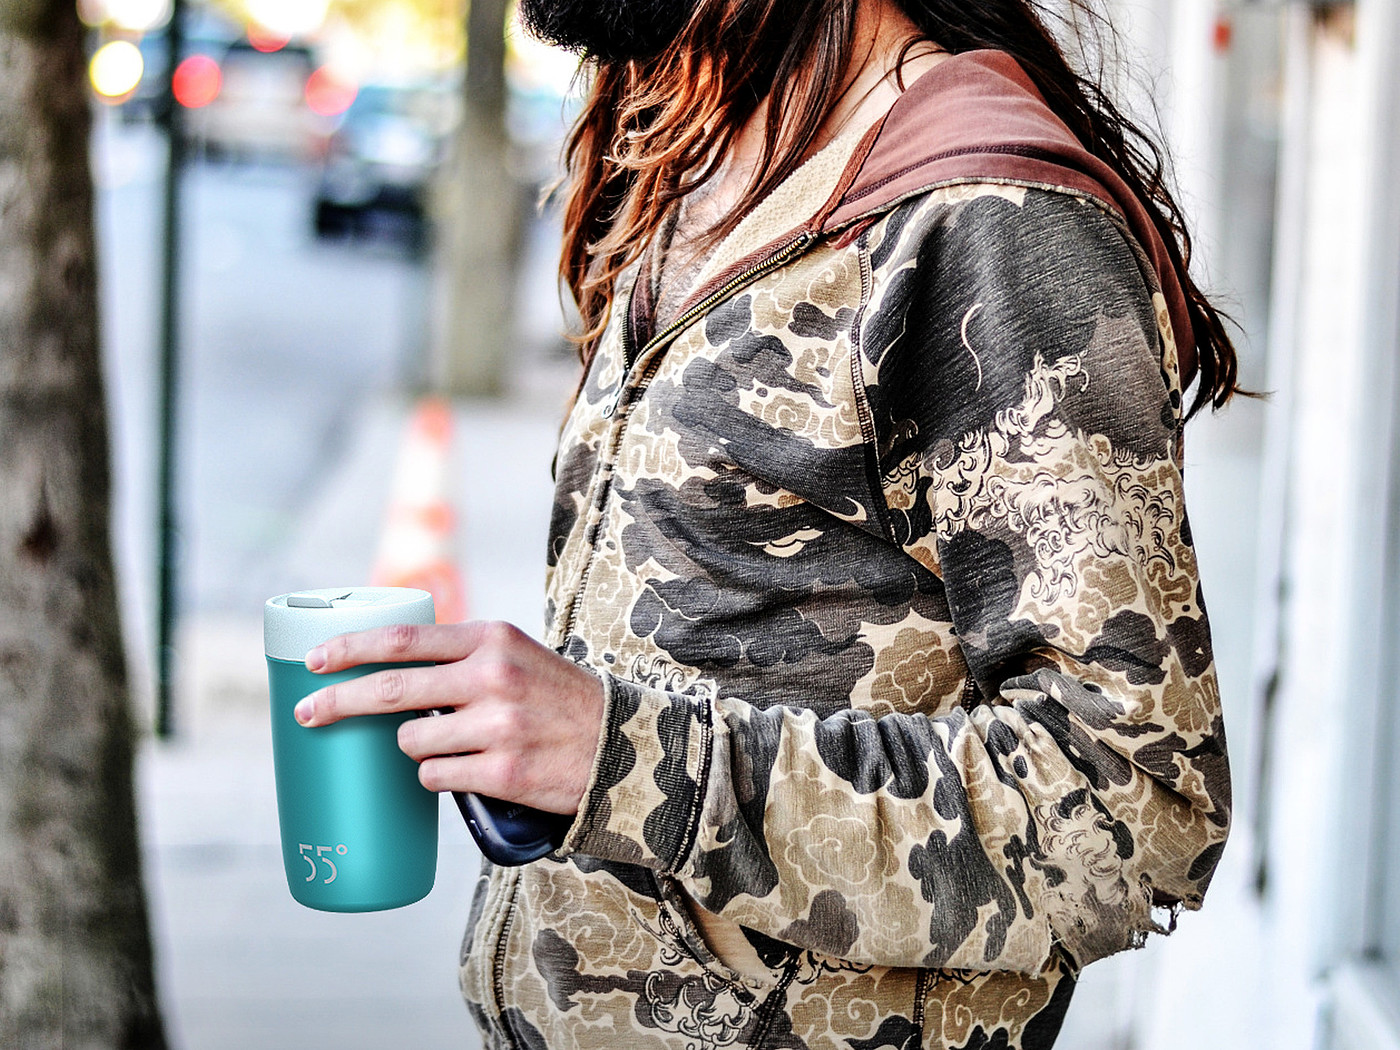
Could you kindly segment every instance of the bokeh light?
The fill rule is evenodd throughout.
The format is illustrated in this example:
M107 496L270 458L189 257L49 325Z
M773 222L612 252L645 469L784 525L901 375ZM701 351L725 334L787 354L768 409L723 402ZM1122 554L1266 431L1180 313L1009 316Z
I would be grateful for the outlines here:
M336 116L348 109L353 102L358 92L357 86L333 72L326 66L322 66L313 71L306 84L305 95L308 106L314 112L323 116Z
M247 37L251 45L255 50L266 53L278 51L287 45L290 41L290 37L284 33L272 30L258 22L254 21L247 25Z
M90 28L98 28L105 24L108 19L108 11L105 0L76 0L78 14L81 21Z
M146 32L166 23L172 14L172 0L105 0L108 17L118 27L136 32Z
M172 91L177 102L187 108L199 108L207 105L216 99L222 86L222 74L216 61L208 56L199 54L187 57L176 67L172 79Z
M89 76L93 87L99 96L108 101L120 101L130 94L138 85L144 72L144 60L137 46L126 40L114 40L100 47L92 56L89 66Z
M330 0L248 0L246 7L253 21L270 33L291 39L315 32L325 23Z

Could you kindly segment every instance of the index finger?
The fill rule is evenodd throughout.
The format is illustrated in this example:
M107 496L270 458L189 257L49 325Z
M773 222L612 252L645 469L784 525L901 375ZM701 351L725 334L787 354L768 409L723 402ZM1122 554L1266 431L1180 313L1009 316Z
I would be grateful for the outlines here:
M337 636L314 648L306 654L305 663L308 670L319 673L328 673L366 664L410 662L450 662L463 659L474 650L480 630L476 623L461 624L393 625Z

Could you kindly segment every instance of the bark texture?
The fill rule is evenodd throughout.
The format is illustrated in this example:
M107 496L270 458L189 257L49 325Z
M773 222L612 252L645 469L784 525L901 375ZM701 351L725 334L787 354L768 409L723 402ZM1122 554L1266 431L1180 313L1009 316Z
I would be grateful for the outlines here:
M92 191L83 33L72 0L0 0L0 1045L9 1050L160 1050L166 1045L156 1005L133 791L133 735L109 540L109 465L99 352Z

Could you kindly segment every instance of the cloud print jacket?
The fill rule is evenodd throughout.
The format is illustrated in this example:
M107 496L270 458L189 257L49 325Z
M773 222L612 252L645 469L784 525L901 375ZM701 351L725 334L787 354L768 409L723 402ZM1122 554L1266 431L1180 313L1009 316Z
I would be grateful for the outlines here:
M878 1050L1043 1050L1055 1041L1079 968L1159 930L1153 906L1198 908L1227 835L1230 787L1216 679L1181 484L1182 376L1191 372L1189 321L1163 246L1123 184L1079 147L1006 54L975 51L948 59L914 82L880 123L824 149L743 222L677 320L656 331L645 264L628 277L560 442L547 600L548 642L605 678L607 716L591 785L563 850L531 866L484 872L463 949L462 988L490 1048Z

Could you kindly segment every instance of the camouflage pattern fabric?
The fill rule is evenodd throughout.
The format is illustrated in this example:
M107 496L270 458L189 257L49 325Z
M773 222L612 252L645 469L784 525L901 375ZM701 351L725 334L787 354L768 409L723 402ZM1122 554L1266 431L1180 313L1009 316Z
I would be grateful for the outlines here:
M605 732L585 802L560 855L522 868L484 872L463 953L462 988L490 1048L656 1050L761 1047L776 1050L1045 1050L1055 1041L1079 968L1161 930L1152 907L1198 908L1228 832L1229 781L1214 666L1181 485L1182 394L1168 311L1137 245L1103 203L1057 187L983 183L931 187L838 236L804 237L725 288L674 330L634 347L623 294L561 438L550 554L549 642L605 679Z

